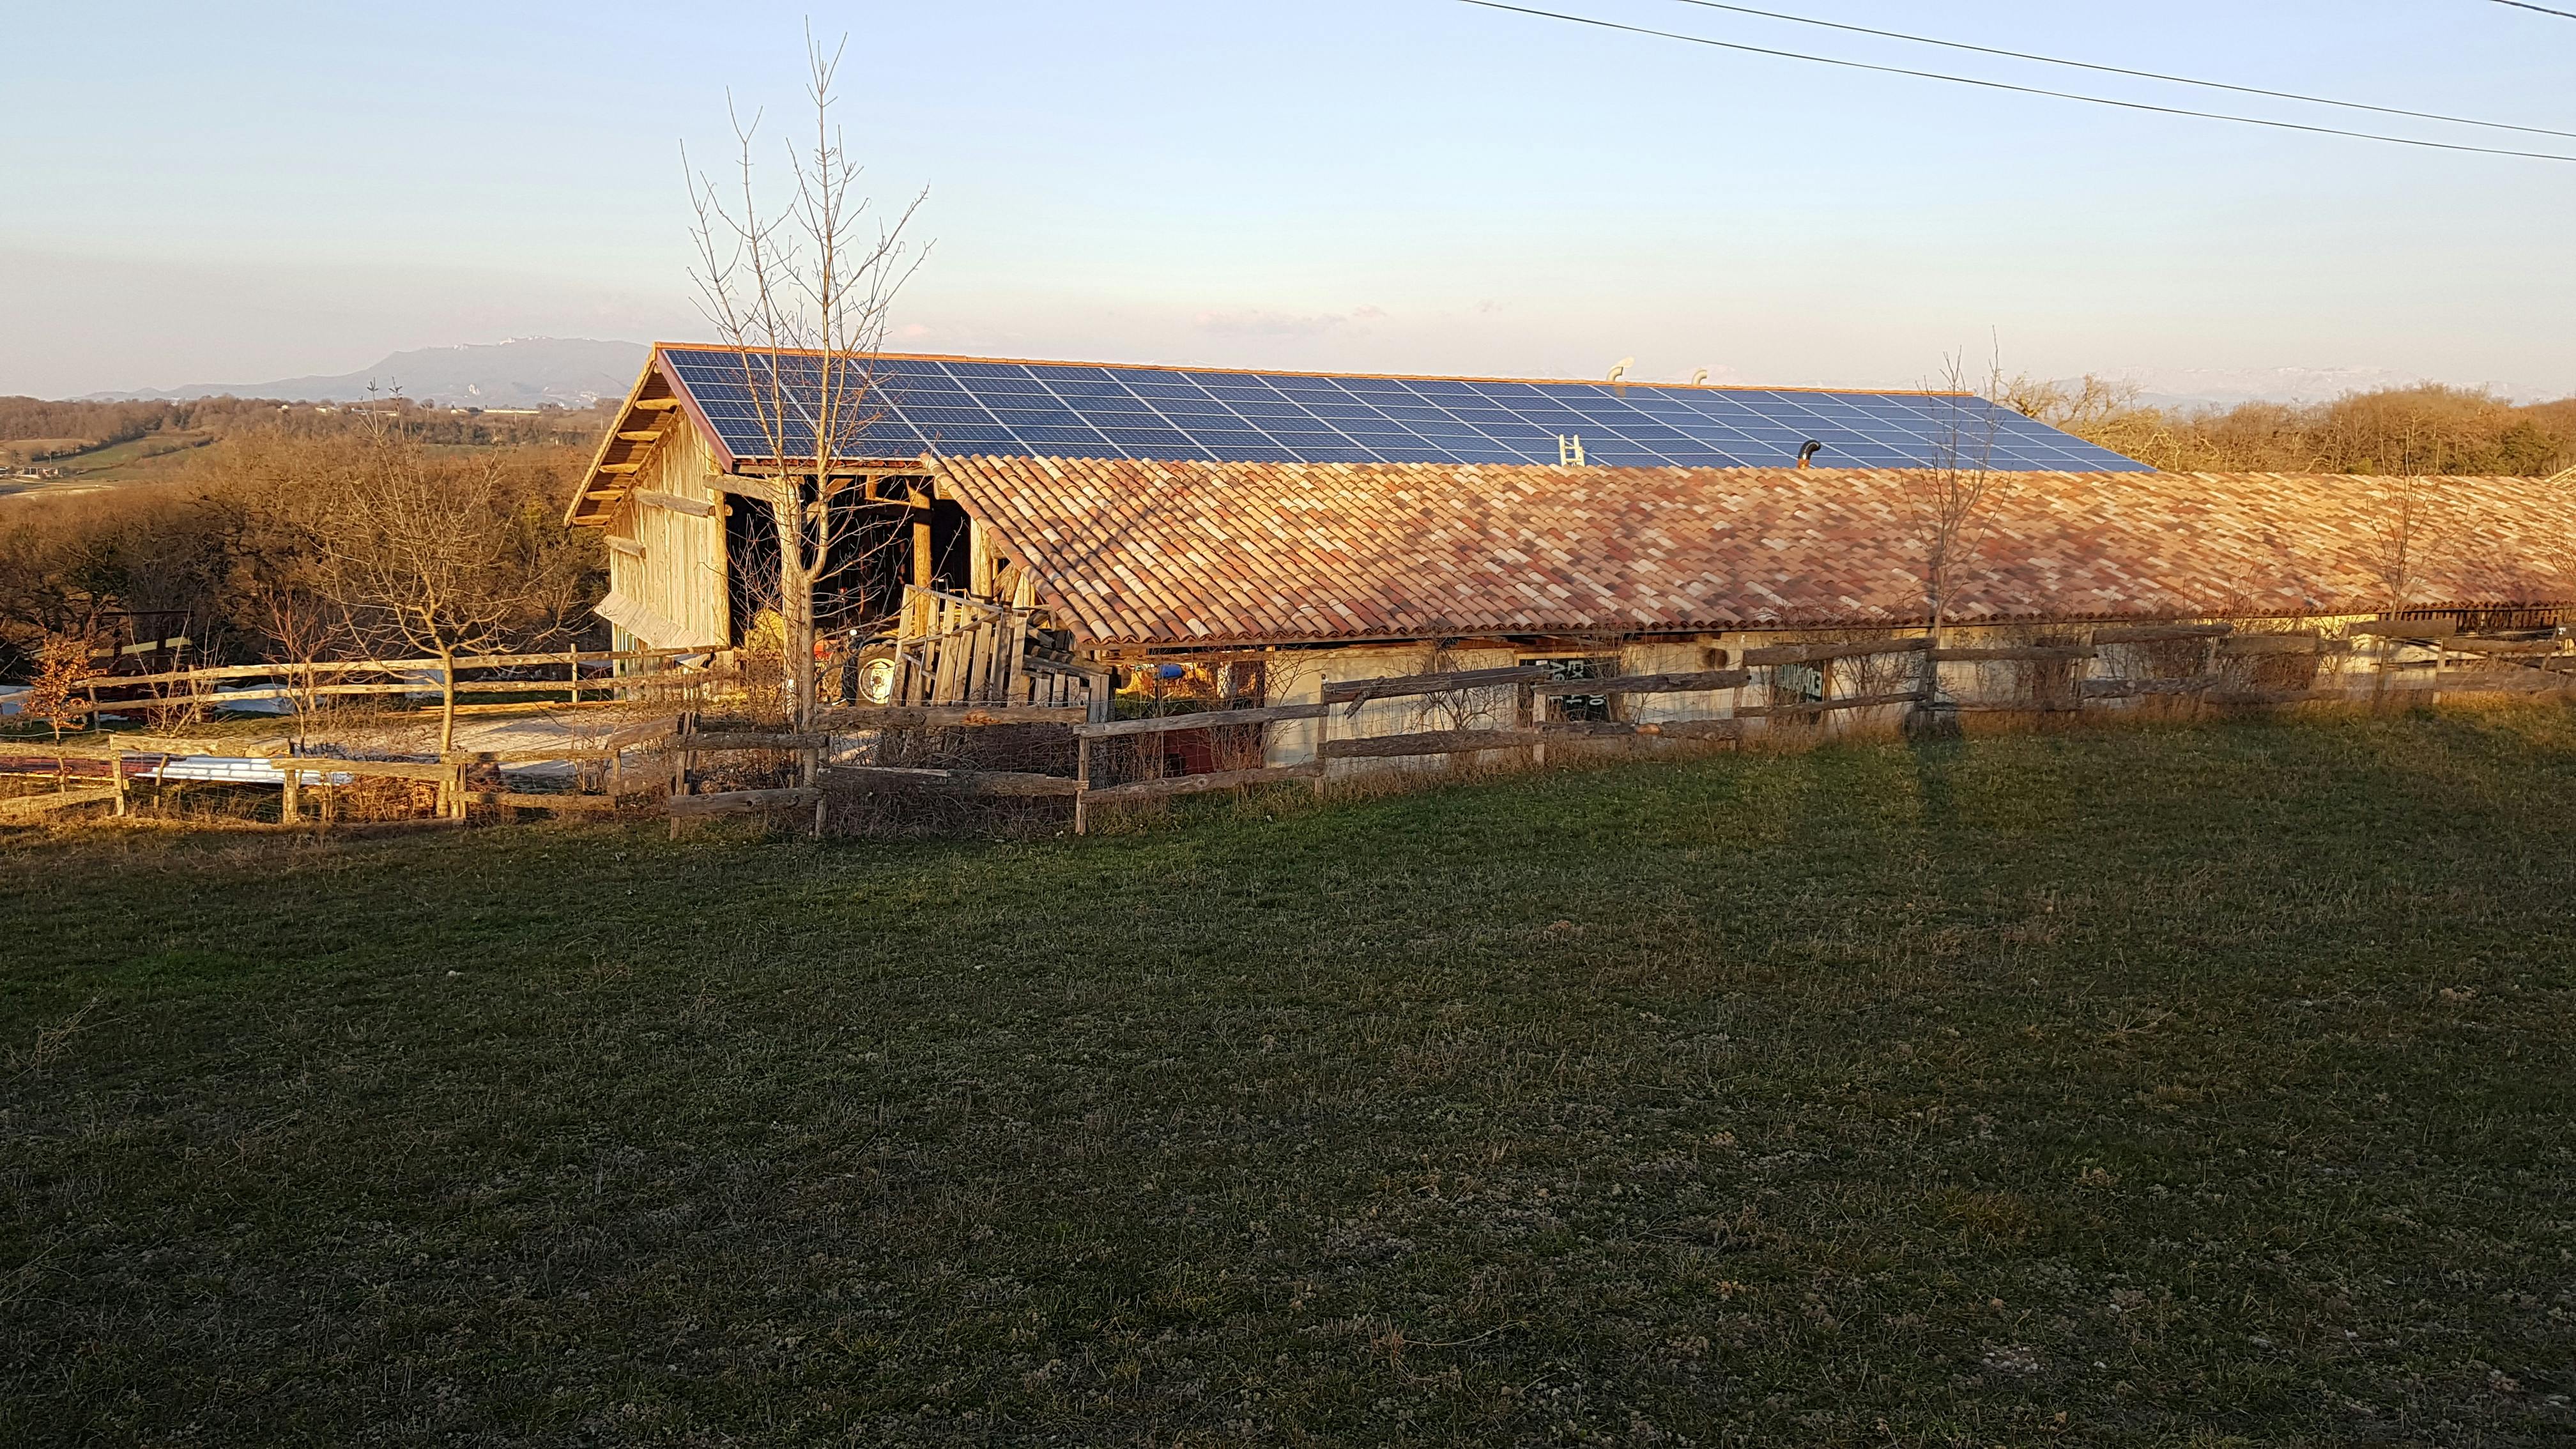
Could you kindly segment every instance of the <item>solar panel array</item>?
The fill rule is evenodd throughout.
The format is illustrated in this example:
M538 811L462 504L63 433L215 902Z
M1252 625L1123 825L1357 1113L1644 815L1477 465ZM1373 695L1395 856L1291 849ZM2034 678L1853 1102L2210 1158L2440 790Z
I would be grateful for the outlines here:
M874 418L842 455L866 458L985 455L1256 462L1558 463L1561 437L1579 438L1586 462L1608 466L1775 467L1791 464L1807 439L1825 444L1819 467L1933 467L1954 459L2004 470L2143 471L2148 466L1974 397L1627 384L1332 376L882 356L872 359ZM665 348L662 355L737 458L765 457L772 451L739 354L723 349ZM818 385L819 359L791 356L780 369L785 388L811 395ZM791 439L790 456L812 456L808 439Z

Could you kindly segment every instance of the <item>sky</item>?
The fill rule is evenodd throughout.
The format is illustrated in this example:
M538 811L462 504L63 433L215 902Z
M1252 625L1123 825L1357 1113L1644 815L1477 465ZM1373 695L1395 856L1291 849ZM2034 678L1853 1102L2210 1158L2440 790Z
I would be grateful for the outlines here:
M543 336L686 340L710 335L694 304L682 144L704 166L731 160L728 97L781 133L801 105L804 23L848 43L841 120L881 199L928 191L916 227L932 251L897 307L895 343L924 352L1373 371L1592 377L1633 356L1632 377L1877 387L1929 381L1953 354L2044 377L2104 372L2156 380L2331 369L2507 387L2529 397L2576 392L2576 164L2408 148L2076 104L1621 34L1443 0L827 3L66 4L0 0L0 52L14 57L0 121L0 392L49 396L359 370L395 350ZM2576 22L2481 0L1769 1L1765 8L2081 59L2576 132ZM1534 6L1753 44L2153 102L2576 155L2576 138L2468 130L1963 55L1661 0L1530 0Z

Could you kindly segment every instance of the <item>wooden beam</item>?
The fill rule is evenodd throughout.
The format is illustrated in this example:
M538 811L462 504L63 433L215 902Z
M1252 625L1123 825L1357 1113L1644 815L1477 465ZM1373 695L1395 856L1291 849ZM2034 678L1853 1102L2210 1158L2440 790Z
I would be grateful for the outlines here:
M611 552L630 557L641 558L647 555L646 545L633 540L612 537L606 540L606 545Z
M943 789L957 793L1003 797L1039 797L1072 796L1081 790L1080 780L1031 772L953 770L871 766L831 766L826 769L827 776L865 788L888 788L910 786Z
M749 731L693 733L672 738L670 746L693 752L745 751L758 750L795 751L829 748L830 736L826 734L773 734Z
M2530 640L2505 640L2483 639L2460 636L2447 639L2444 646L2456 652L2492 656L2544 656L2558 654L2568 646L2562 641L2554 639Z
M717 505L711 501L689 498L674 494L650 490L639 490L632 495L636 502L649 506L699 517L714 517L717 513Z
M2086 660L2097 657L2098 651L2090 645L2073 645L2061 646L2034 645L2024 646L1949 648L1932 650L1932 657L1939 662L2066 661Z
M2353 625L2346 631L2350 634L2407 639L2433 639L2449 637L2458 631L2457 621L2452 619L2404 620L2383 618Z
M1326 714L1331 706L1319 703L1274 706L1076 725L1074 732L1078 737L1093 738L1139 735L1318 718Z
M1807 663L1886 654L1919 652L1931 647L1928 638L1905 638L1836 642L1802 643L1747 649L1742 656L1742 663L1749 666Z
M1683 720L1662 722L1657 728L1663 738L1685 740L1741 739L1744 731L1744 724L1740 719L1727 718L1719 719Z
M1737 716L1745 718L1772 717L1806 717L1844 710L1918 703L1923 699L1920 691L1903 691L1845 698L1748 707L1737 710Z
M1322 687L1324 703L1357 706L1375 700L1552 681L1555 672L1542 666L1513 667L1329 682Z
M2082 697L2093 699L2108 699L2197 694L2217 687L2226 681L2216 675L2196 676L2162 679L2090 679L2079 682Z
M1536 731L1551 738L1631 738L1728 739L1740 737L1743 727L1740 719L1726 718L1654 722L1570 721L1541 722L1534 727Z
M2147 643L2223 637L2233 633L2233 626L2225 623L2199 625L2161 625L2096 629L2093 635L2094 645Z
M299 756L274 759L270 762L282 771L291 768L304 772L324 775L345 774L358 777L408 779L434 782L448 779L453 771L450 764L409 761L342 760L315 756Z
M675 397L662 397L658 398L642 398L634 401L630 406L639 411L658 413L671 411L680 407L680 401Z
M612 463L601 463L595 471L603 474L618 475L633 474L641 469L642 463L634 461Z
M0 798L0 815L27 815L92 804L112 804L118 792L112 783L73 790Z
M659 429L653 430L621 431L616 435L619 440L632 443L647 444L655 442L663 435Z
M1578 696L1620 694L1705 692L1738 687L1751 681L1749 669L1726 670L1619 676L1587 680L1567 680L1537 685L1532 692L1539 696Z
M502 751L452 751L443 758L448 763L518 764L584 760L613 759L620 751L605 748L566 746L555 748L537 748Z
M1187 775L1091 789L1083 793L1086 803L1097 804L1161 798L1321 778L1326 768L1322 759L1301 764Z
M896 728L934 728L1044 724L1079 725L1087 719L1087 710L1080 706L859 706L835 707L817 712L816 724L836 732Z
M2222 639L2218 647L2220 654L2232 657L2315 654L2320 652L2321 641L2316 631L2302 631L2293 633L2238 634Z

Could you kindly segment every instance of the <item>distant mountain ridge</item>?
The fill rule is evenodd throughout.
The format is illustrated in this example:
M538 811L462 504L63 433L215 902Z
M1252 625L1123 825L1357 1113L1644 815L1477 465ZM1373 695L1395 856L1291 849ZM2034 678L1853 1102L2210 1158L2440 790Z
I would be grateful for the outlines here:
M173 401L223 395L317 402L363 400L372 386L427 404L494 409L557 406L576 408L627 395L649 352L648 344L590 339L526 338L494 343L418 349L394 353L372 368L340 375L299 377L265 382L192 385L180 388L90 394L84 401Z

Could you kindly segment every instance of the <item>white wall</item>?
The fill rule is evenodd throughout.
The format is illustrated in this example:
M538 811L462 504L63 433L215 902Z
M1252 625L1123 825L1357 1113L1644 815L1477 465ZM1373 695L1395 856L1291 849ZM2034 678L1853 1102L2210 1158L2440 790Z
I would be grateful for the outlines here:
M1509 668L1518 661L1509 647L1436 650L1425 644L1314 650L1279 650L1270 657L1267 699L1274 704L1318 702L1325 683L1425 673ZM1518 687L1503 686L1438 695L1371 701L1352 713L1337 705L1329 721L1332 739L1364 738L1452 729L1509 729L1517 721ZM1302 720L1278 723L1269 730L1264 762L1272 767L1309 762L1316 757L1319 721ZM1392 769L1438 770L1447 768L1448 755L1333 761L1329 768L1334 777Z

